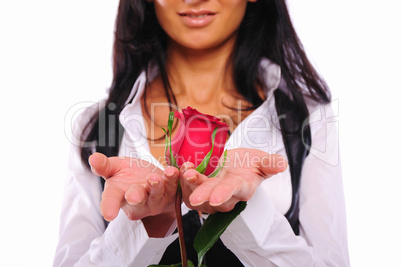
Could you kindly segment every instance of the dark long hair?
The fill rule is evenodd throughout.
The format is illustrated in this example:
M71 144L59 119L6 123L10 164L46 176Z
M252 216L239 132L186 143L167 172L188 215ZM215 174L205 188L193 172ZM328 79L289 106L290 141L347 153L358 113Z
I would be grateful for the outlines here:
M320 103L330 103L330 94L326 84L308 60L302 45L293 27L288 11L285 0L260 0L248 3L246 13L240 27L235 47L231 58L233 65L233 79L238 92L255 109L264 101L258 93L258 87L263 86L259 72L259 64L262 58L267 58L280 66L282 76L296 103L301 106L305 106L302 94L308 94L311 98ZM175 99L170 87L165 67L167 36L157 21L153 4L142 0L120 0L115 28L115 36L113 58L113 80L105 108L107 113L116 116L121 112L136 80L142 71L146 69L151 61L156 63L163 81L167 99L169 103L175 103ZM82 139L88 142L99 141L99 114L95 114L83 132ZM91 152L89 148L82 147L81 152L82 161L86 162ZM113 104L113 109L108 109L109 104ZM109 144L109 147L118 143Z

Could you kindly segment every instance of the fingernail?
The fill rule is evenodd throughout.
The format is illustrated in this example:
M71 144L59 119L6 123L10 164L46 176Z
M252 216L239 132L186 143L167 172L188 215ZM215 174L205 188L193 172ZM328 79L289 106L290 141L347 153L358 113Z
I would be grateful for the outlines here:
M131 206L140 207L143 205L144 205L145 202L143 201L138 202L134 203L134 202L127 201Z
M174 169L169 168L165 170L165 175L168 177L172 177L173 176L175 172Z
M196 179L196 175L192 175L194 176L186 177L186 180L189 182L194 182Z
M159 181L155 181L149 180L150 185L153 187L155 187L159 185L161 183Z
M196 203L191 202L189 203L193 206L198 206L202 205L205 201L200 201L202 202Z
M182 165L181 170L182 174L183 173L190 169L194 169L194 164L190 162L186 162Z
M213 203L210 202L209 205L211 206L215 206L213 207L217 206L221 206L219 205L223 204L223 202Z

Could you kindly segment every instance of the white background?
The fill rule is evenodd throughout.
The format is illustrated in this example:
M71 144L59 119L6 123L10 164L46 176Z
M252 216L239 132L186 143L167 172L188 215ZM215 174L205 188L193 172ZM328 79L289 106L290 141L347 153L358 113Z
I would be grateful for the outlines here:
M0 107L0 151L3 156L1 160L0 205L0 266L51 266L58 233L59 213L66 167L66 156L69 143L65 135L65 117L70 107L80 102L95 101L104 96L112 78L111 59L113 32L117 1L74 0L62 1L39 0L35 1L22 0L18 1L1 1L0 6L0 79L1 96ZM315 0L290 0L289 5L296 28L309 56L330 85L339 110L340 141L348 219L350 257L352 266L401 266L400 254L402 249L401 182L402 176L400 171L402 146L399 127L402 104L399 99L402 88L400 76L402 57L401 25L398 1L346 0L331 1Z

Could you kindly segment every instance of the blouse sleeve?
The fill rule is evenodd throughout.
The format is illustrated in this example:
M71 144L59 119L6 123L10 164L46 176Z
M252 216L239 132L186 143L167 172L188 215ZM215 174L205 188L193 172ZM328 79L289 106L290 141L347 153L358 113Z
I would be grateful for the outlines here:
M310 125L312 133L312 146L309 154L304 163L301 179L300 194L300 236L296 236L283 214L278 212L269 198L260 187L248 204L246 208L229 226L221 238L225 245L247 266L349 266L349 258L347 244L346 220L343 187L342 182L341 167L339 162L338 139L336 123L333 119L331 107L321 107L310 115Z
M68 171L63 202L61 210L59 237L59 241L56 251L53 266L146 266L158 263L167 247L178 236L174 235L163 238L149 238L141 220L132 221L127 218L124 212L120 212L117 218L106 227L100 211L101 189L99 178L82 164L78 145L72 145L69 157Z

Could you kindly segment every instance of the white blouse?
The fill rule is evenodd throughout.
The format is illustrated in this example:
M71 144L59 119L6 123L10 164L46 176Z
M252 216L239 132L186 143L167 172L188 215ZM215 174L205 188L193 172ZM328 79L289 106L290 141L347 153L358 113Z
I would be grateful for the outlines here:
M346 225L345 207L339 154L336 118L329 105L319 105L307 99L312 140L310 152L303 165L300 189L300 236L295 235L284 215L290 207L292 192L289 170L265 180L257 190L245 209L229 226L221 237L224 244L247 266L349 266ZM83 128L97 108L92 107L76 123L71 139L72 143L69 161L69 171L66 182L64 199L61 212L60 235L53 266L135 266L142 267L158 263L168 245L177 238L177 234L171 234L177 225L172 225L171 230L165 238L149 238L141 220L131 222L121 210L116 219L112 221L106 229L100 210L101 189L99 178L81 163L79 143L72 140L78 140ZM226 148L256 148L269 153L277 153L287 157L278 124L273 91L278 88L281 76L279 66L265 59L260 65L267 89L267 98L265 102L238 125L227 141ZM147 138L147 133L143 118L140 100L146 85L146 75L144 71L137 80L119 118L125 130L119 156L125 156L144 159L162 169L161 163L151 155ZM158 72L151 70L148 80L154 78ZM189 209L183 204L183 214Z

